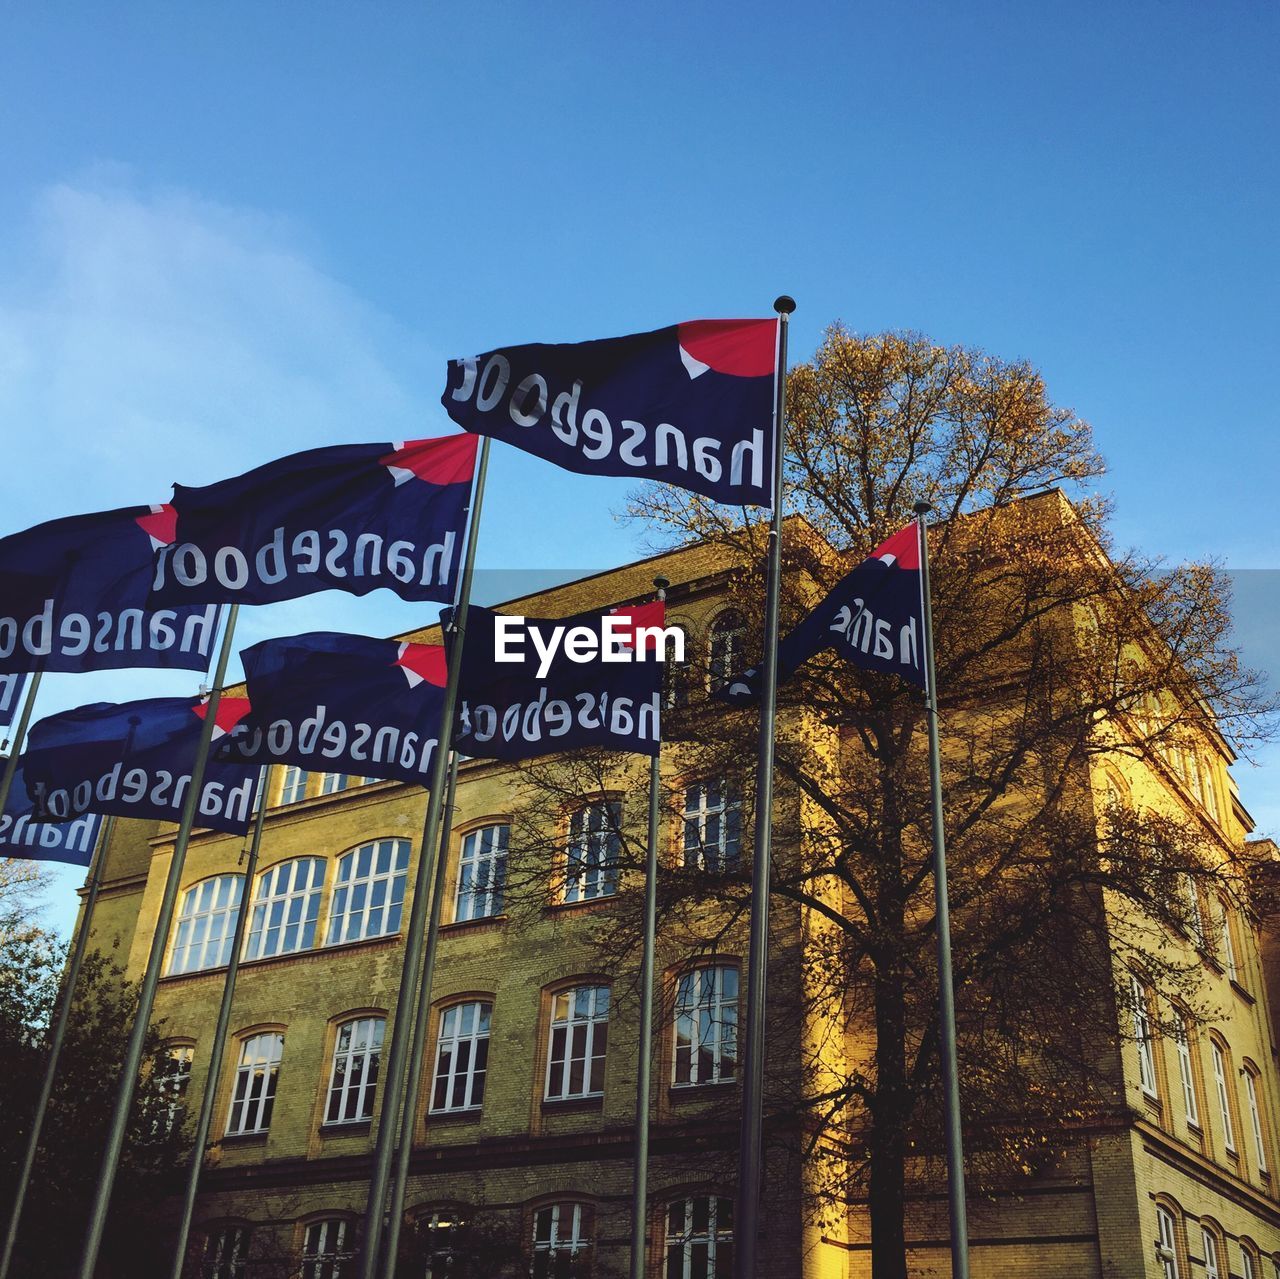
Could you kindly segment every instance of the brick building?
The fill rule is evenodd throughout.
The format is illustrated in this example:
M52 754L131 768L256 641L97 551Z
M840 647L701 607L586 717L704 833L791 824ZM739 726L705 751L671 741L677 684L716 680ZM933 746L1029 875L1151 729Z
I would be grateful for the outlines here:
M197 1218L191 1273L332 1279L359 1226L378 1110L376 1061L399 981L401 938L427 795L410 786L273 768L258 882L243 885L240 839L198 831L188 851L179 910L155 1009L188 1102L202 1091L229 940L242 896L251 912ZM426 1063L408 1191L410 1265L417 1274L494 1273L514 1251L533 1274L625 1275L628 1262L638 951L629 944L602 959L601 927L636 877L610 871L600 804L615 804L623 825L643 831L646 800L640 780L557 815L570 864L535 909L507 902L501 873L522 794L518 768L471 759L460 770ZM1280 1279L1280 1081L1258 940L1250 920L1206 899L1201 932L1169 943L1200 950L1206 994L1221 1011L1214 1025L1169 1035L1139 971L1120 975L1113 1064L1126 1096L1114 1122L1085 1133L1054 1165L1011 1194L972 1202L974 1275ZM729 1273L738 1103L735 1041L746 930L737 926L692 966L678 946L659 945L662 1002L656 1026L649 1229L652 1274L684 1279ZM668 619L681 624L713 680L740 659L745 622L724 600L725 553L702 545L630 565L506 605L508 610L552 617L648 596L656 573L672 580ZM771 1157L762 1259L768 1275L853 1279L870 1273L866 1214L855 1193L841 1221L808 1210L806 1163L782 1142ZM1252 828L1229 776L1230 747L1219 737L1143 765L1118 757L1090 778L1101 815L1111 793L1206 826L1228 858ZM118 822L94 925L98 946L118 945L133 976L143 971L173 844L173 829ZM750 854L728 781L682 776L678 759L663 757L671 798L664 861L716 870ZM774 906L773 928L783 940L772 967L770 1066L775 1080L820 1036L787 1008L797 1006L811 921L803 907ZM914 1203L908 1226L912 1276L947 1275L945 1197Z

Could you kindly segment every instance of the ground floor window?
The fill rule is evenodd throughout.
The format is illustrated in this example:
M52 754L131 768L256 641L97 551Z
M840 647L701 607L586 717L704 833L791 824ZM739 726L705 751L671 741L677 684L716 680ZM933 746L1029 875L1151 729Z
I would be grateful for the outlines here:
M697 1196L671 1203L667 1218L665 1279L729 1279L733 1269L732 1239L733 1205L731 1199L715 1196Z

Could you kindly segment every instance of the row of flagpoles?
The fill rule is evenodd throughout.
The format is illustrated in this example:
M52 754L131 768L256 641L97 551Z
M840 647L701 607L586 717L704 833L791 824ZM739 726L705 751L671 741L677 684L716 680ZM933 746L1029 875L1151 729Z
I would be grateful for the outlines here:
M724 690L727 699L761 704L735 1263L739 1279L758 1275L776 686L806 659L827 646L864 668L891 670L924 688L934 789L935 854L954 1276L968 1276L924 513L848 575L808 619L779 644L787 326L794 302L779 297L774 320L699 321L610 341L506 348L454 363L441 403L465 433L434 440L310 449L203 488L176 486L170 503L56 520L0 541L0 680L30 673L0 786L0 854L83 861L75 824L106 818L92 858L83 913L50 1037L48 1062L0 1264L6 1278L115 817L177 818L178 827L115 1101L80 1264L79 1279L93 1279L192 831L197 825L251 836L245 884L252 888L265 815L267 766L278 763L414 782L428 791L393 1023L381 1073L381 1105L358 1269L362 1279L394 1275L423 1066L458 754L514 760L597 745L651 758L636 1119L631 1277L644 1276L659 801L661 662L647 659L646 627L662 624L663 581L655 602L575 619L632 651L631 663L496 665L497 616L470 601L491 437L580 472L660 479L721 502L771 507L763 663ZM406 599L449 603L442 647L322 632L267 641L242 652L247 698L223 698L239 608L334 588L358 594L385 587ZM29 725L41 673L138 666L209 669L209 696L91 704ZM191 1152L172 1274L180 1277L199 1187L249 903L240 908ZM215 658L218 610L226 613Z

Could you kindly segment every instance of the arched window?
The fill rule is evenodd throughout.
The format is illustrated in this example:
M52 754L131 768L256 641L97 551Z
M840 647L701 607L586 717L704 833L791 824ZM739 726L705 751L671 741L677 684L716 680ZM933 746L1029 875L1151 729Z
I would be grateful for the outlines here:
M1199 1131L1201 1124L1198 1085L1192 1051L1194 1039L1191 1023L1183 1013L1176 1011L1176 1023L1173 1035L1186 1122L1188 1126Z
M1236 933L1234 915L1224 897L1217 898L1218 915L1218 923L1221 939L1223 965L1229 980L1238 983L1240 979L1238 939Z
M241 1041L239 1057L227 1127L227 1135L263 1132L269 1130L285 1036L279 1032L264 1032Z
M682 647L674 648L674 641L668 645L664 653L663 690L663 707L672 710L687 706L689 699L689 682L688 659L690 653L688 628L681 623L669 623L669 629L679 632L682 637ZM684 655L678 661L675 656L678 651Z
M206 879L185 891L181 904L168 969L170 976L224 966L229 962L236 920L240 908L244 876L237 874L228 874Z
M1230 1094L1231 1071L1229 1053L1224 1043L1215 1036L1210 1043L1213 1074L1225 1149L1227 1154L1234 1157L1237 1153L1232 1100Z
M163 1109L159 1125L166 1131L171 1131L181 1123L185 1112L185 1098L189 1087L194 1054L194 1044L187 1042L176 1042L165 1045L158 1053L154 1068L157 1087L161 1096Z
M1246 1099L1248 1108L1251 1132L1254 1140L1257 1169L1260 1174L1268 1173L1267 1143L1260 1095L1262 1089L1261 1076L1257 1066L1245 1059L1243 1066Z
M1162 1204L1156 1204L1156 1254L1162 1279L1181 1279L1175 1217L1170 1208Z
M581 1203L563 1202L538 1208L534 1213L532 1279L568 1279L589 1273L588 1253L590 1246L590 1206Z
M419 1272L426 1279L453 1279L466 1274L470 1253L468 1239L471 1215L467 1209L456 1207L442 1207L419 1213L414 1223L415 1248L420 1264L425 1264L425 1269Z
M546 1090L546 1100L564 1100L603 1095L611 989L607 986L579 986L552 995Z
M723 612L713 622L708 635L708 666L710 691L716 692L745 669L744 655L746 632L745 618L739 611L731 609Z
M571 816L567 851L564 899L567 903L596 899L617 892L620 808L616 802L597 802L576 810Z
M1152 1098L1158 1098L1158 1090L1150 1009L1150 991L1136 974L1130 974L1130 1008L1133 1019L1134 1037L1138 1054L1139 1080L1143 1093Z
M397 933L400 928L410 844L406 839L380 839L352 850L339 858L327 937L328 945Z
M285 805L297 802L305 798L308 783L309 773L305 770L293 765L286 765L283 772L280 795L280 804Z
M739 974L736 967L723 965L696 968L678 978L675 1005L673 1082L677 1087L727 1082L736 1078Z
M667 1214L665 1279L716 1279L733 1273L733 1200L718 1196L695 1196L670 1203Z
M1205 1279L1225 1279L1221 1262L1224 1252L1217 1230L1209 1224L1201 1224L1201 1244L1205 1268Z
M329 1124L357 1122L372 1118L386 1020L379 1015L345 1021L338 1029L325 1120Z
M492 1003L475 1001L451 1006L443 1010L440 1015L431 1110L435 1112L477 1109L482 1106L485 1087Z
M509 827L505 824L494 824L467 833L462 839L455 905L455 921L464 921L491 917L500 914L503 908L509 834Z
M202 1279L239 1279L248 1273L247 1261L250 1239L250 1228L242 1223L215 1228L206 1235L201 1269Z
M279 863L265 871L260 877L251 910L245 955L249 960L290 953L311 948L314 944L326 864L322 858L298 858Z
M355 1256L353 1224L348 1219L335 1217L312 1221L305 1226L301 1279L346 1279Z
M686 789L683 822L683 861L686 868L703 870L715 874L737 871L740 867L741 853L741 804L735 787L720 777L692 785Z
M1255 1245L1248 1239L1240 1238L1242 1268L1241 1273L1241 1279L1262 1279L1261 1272L1261 1259Z

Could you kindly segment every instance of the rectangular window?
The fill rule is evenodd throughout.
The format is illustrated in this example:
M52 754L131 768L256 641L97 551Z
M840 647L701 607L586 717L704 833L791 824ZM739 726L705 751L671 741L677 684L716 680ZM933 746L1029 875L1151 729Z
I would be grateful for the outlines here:
M683 838L683 861L686 868L703 870L712 873L736 872L740 866L741 842L741 812L738 797L727 783L719 778L687 787L685 794Z
M738 972L733 966L702 967L681 977L677 986L674 1033L675 1041L673 1083L679 1087L732 1081L736 1075L736 1041L738 1018Z
M285 805L300 801L306 797L307 782L309 775L307 771L292 765L287 765L284 770L281 788L280 804Z
M285 1035L270 1031L242 1041L227 1129L227 1135L265 1132L269 1129Z
M355 1255L352 1245L350 1223L343 1219L328 1219L309 1223L305 1230L301 1279L348 1279L351 1263Z
M326 772L321 775L320 793L325 796L343 791L353 785L355 779L343 773Z
M697 1196L670 1204L667 1217L665 1279L726 1279L733 1274L733 1200L712 1196Z
M1255 1143L1258 1171L1263 1174L1268 1171L1256 1078L1252 1071L1246 1068L1244 1075L1252 1129Z
M448 1008L441 1014L435 1066L432 1111L456 1111L481 1108L484 1094L492 1005L485 1002L471 1002Z
M1131 976L1131 993L1135 1040L1138 1051L1140 1084L1144 1093L1153 1098L1158 1097L1152 1037L1146 989L1136 976Z
M1211 1044L1213 1068L1216 1089L1219 1102L1225 1149L1230 1154L1236 1154L1235 1137L1230 1107L1225 1054L1220 1046L1215 1041Z
M455 905L455 920L464 921L491 917L500 914L503 908L509 834L509 827L504 824L495 824L466 834L462 842Z
M368 1017L347 1022L339 1027L335 1048L325 1122L331 1124L357 1122L372 1118L385 1023L382 1017Z
M553 995L552 1002L546 1092L546 1100L559 1100L602 1095L607 1045L610 989L606 986L576 988Z
M171 1045L163 1050L156 1065L158 1088L163 1099L163 1111L160 1123L165 1130L173 1130L183 1119L185 1097L189 1087L195 1047L191 1045Z
M1238 982L1239 978L1236 950L1231 923L1231 917L1226 903L1219 900L1219 922L1221 933L1224 964L1225 970L1230 980Z
M564 899L566 903L591 900L614 894L617 890L620 808L616 802L599 802L575 811L570 820Z
M229 1226L210 1234L206 1237L201 1269L203 1279L239 1279L247 1273L246 1259L249 1247L249 1228L244 1226Z
M1198 1128L1200 1123L1190 1047L1190 1030L1184 1021L1179 1025L1175 1038L1175 1045L1187 1123Z

